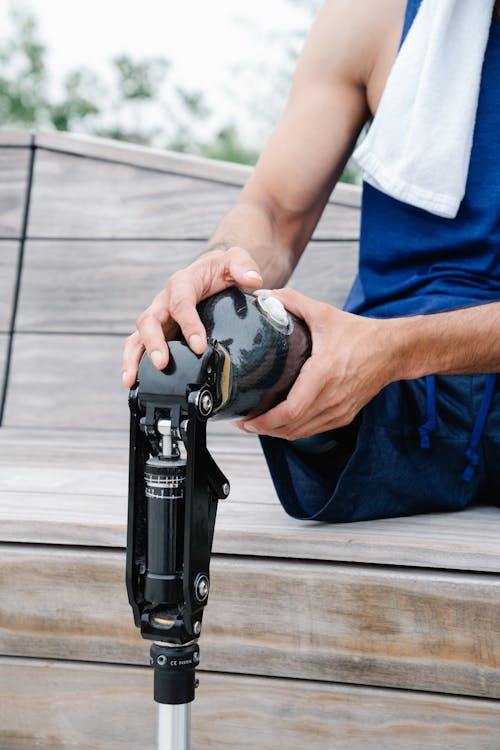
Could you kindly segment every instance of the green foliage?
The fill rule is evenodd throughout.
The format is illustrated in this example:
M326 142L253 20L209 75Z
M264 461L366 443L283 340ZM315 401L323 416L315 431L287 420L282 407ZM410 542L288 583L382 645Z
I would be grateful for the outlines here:
M47 78L45 63L46 49L39 39L34 18L14 11L13 18L17 33L0 48L0 120L6 124L20 124L32 127L41 120L45 122L48 117L47 96L46 92Z
M123 100L149 100L154 99L158 96L160 87L171 64L165 59L156 57L134 62L126 55L122 55L112 59L112 65L117 76L117 91Z
M200 150L201 155L211 158L252 165L256 163L259 154L255 150L246 149L242 144L239 137L237 129L234 125L230 124L219 131L212 142L203 146Z
M91 116L99 114L100 108L95 100L96 92L101 92L100 84L96 75L91 70L81 69L69 73L65 78L63 85L64 95L62 100L49 106L51 124L58 130L70 131Z
M16 12L12 14L13 32L11 38L0 44L0 121L5 125L50 128L66 131L77 130L112 138L196 153L212 153L214 157L239 161L253 160L254 156L242 148L233 125L223 128L211 143L195 134L200 124L206 121L211 112L201 91L190 91L177 86L169 80L171 62L156 56L135 61L127 55L116 56L110 63L111 82L86 67L70 71L63 82L61 95L57 97L52 94L46 62L47 51L39 36L35 18L26 12Z
M360 184L361 180L361 176L360 169L354 161L350 159L345 167L339 181L352 184Z

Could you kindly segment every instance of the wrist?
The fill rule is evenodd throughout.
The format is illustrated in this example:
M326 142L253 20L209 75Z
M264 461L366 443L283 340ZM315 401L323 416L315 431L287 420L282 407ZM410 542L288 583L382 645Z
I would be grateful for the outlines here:
M436 341L435 328L427 315L419 315L402 318L387 319L383 321L387 326L388 332L391 342L394 380L405 380L414 379L425 376L446 368L443 358L446 354ZM440 354L439 361L436 354Z

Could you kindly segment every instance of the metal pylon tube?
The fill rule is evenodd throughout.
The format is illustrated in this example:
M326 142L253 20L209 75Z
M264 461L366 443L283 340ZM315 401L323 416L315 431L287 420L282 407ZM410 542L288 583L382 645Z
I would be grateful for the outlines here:
M190 750L190 733L191 703L174 705L158 703L158 750Z

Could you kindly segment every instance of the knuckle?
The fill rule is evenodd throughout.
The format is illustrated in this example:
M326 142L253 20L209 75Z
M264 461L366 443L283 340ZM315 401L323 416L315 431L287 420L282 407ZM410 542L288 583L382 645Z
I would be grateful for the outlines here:
M130 349L135 346L135 343L138 337L138 335L136 331L125 338L123 342L123 348L126 353L129 349Z
M142 327L147 320L151 317L149 311L145 310L138 316L135 323L138 330Z
M220 249L214 249L205 253L199 258L194 261L192 265L196 265L201 263L205 261L206 259L210 260L216 258L214 259L219 259L225 256L231 249L226 250Z
M170 311L173 317L177 320L178 315L182 315L182 314L186 307L186 302L184 298L180 295L175 294L177 295L173 295L170 301Z
M170 291L174 289L181 283L185 280L187 269L179 269L173 273L167 281L166 288Z
M354 413L354 409L345 407L338 410L336 414L336 422L337 426L342 427L346 426L351 423L355 415Z
M286 405L285 412L285 417L288 422L294 422L298 420L302 416L303 412L303 408L301 404L295 401L291 401Z

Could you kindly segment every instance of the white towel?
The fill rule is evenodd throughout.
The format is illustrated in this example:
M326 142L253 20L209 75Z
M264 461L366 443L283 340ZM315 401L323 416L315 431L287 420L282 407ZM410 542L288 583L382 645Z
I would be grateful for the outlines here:
M483 60L493 13L494 0L424 0L398 54L389 76L377 111L367 136L354 153L354 158L364 171L364 179L375 187L397 199L447 218L455 218L465 191L474 129Z

